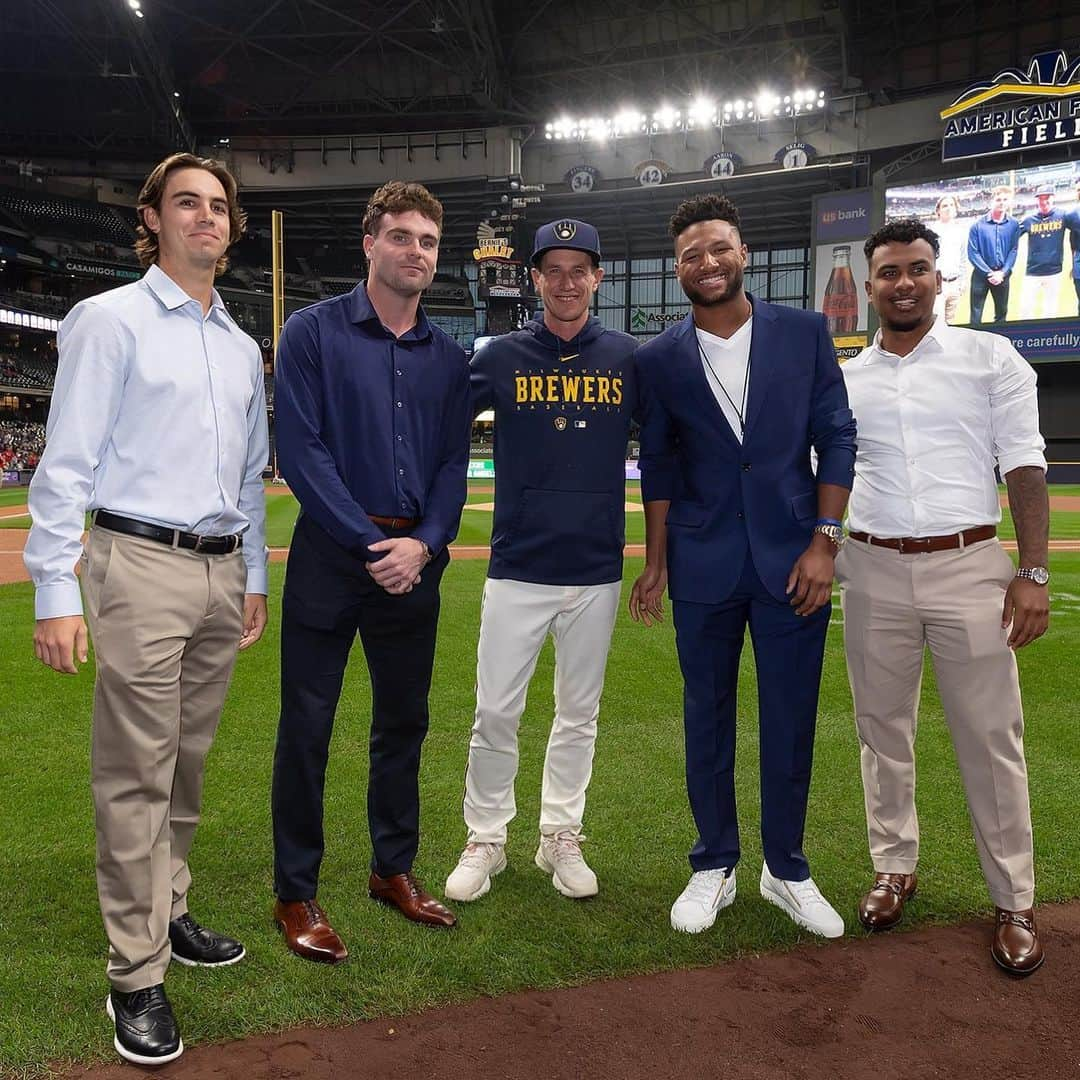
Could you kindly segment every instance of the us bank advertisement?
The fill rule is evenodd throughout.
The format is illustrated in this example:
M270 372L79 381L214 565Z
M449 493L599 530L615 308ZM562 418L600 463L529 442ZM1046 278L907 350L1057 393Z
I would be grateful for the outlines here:
M872 190L868 188L818 196L814 204L813 232L814 268L814 309L824 314L839 357L845 359L857 354L866 343L868 311L864 283L868 277L863 245L871 230Z

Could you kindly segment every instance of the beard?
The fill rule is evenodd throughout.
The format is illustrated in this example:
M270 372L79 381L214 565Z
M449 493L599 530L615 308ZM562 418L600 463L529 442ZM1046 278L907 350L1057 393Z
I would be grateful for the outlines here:
M433 272L429 273L425 270L420 276L412 275L399 268L389 269L373 266L373 274L388 289L402 296L408 296L419 295L430 286L434 276Z
M744 279L744 274L742 266L728 272L726 285L720 290L704 291L689 281L680 283L686 296L694 306L705 307L718 306L732 301L742 293Z
M894 332L909 332L929 323L934 319L933 305L928 308L915 308L908 312L901 312L888 308L878 314L883 327Z

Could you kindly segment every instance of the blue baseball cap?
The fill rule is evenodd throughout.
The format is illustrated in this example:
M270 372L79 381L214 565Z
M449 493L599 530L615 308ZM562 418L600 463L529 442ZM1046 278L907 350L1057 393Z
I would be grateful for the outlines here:
M1036 192L1036 197L1047 196L1051 196L1055 195L1055 189L1052 185L1044 184L1039 186Z
M598 232L593 226L576 219L562 219L541 226L536 232L531 262L534 267L538 267L543 255L549 250L560 249L578 250L590 254L598 264L601 258Z

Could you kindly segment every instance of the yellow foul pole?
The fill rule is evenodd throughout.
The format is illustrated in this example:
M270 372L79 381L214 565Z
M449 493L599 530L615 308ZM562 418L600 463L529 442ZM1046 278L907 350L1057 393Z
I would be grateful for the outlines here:
M284 320L284 240L283 213L278 210L272 210L272 289L273 345L275 358Z

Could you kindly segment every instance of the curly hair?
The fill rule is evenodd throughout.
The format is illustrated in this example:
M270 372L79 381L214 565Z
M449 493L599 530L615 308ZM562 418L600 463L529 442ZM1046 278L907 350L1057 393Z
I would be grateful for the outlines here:
M680 234L692 225L703 221L718 220L725 221L741 232L739 211L733 202L725 196L713 193L692 197L679 204L669 221L669 235L676 240Z
M443 208L441 202L433 196L427 188L418 183L393 180L383 185L373 193L366 207L362 222L363 235L377 236L382 218L385 214L400 214L415 210L435 223L441 234L443 219Z
M234 245L246 232L247 214L239 206L236 180L223 163L214 159L202 158L190 153L174 153L159 163L148 176L138 197L137 212L139 222L136 230L137 238L134 249L141 265L145 269L159 261L160 253L158 235L146 225L145 211L151 208L160 215L162 200L169 175L178 169L193 168L203 169L218 179L226 193L230 225L229 246ZM227 253L223 253L216 266L216 275L222 274L228 267Z
M868 265L871 260L874 251L879 247L894 243L909 244L917 240L925 240L932 249L936 259L940 253L939 235L915 217L890 221L877 230L865 241L864 250Z

